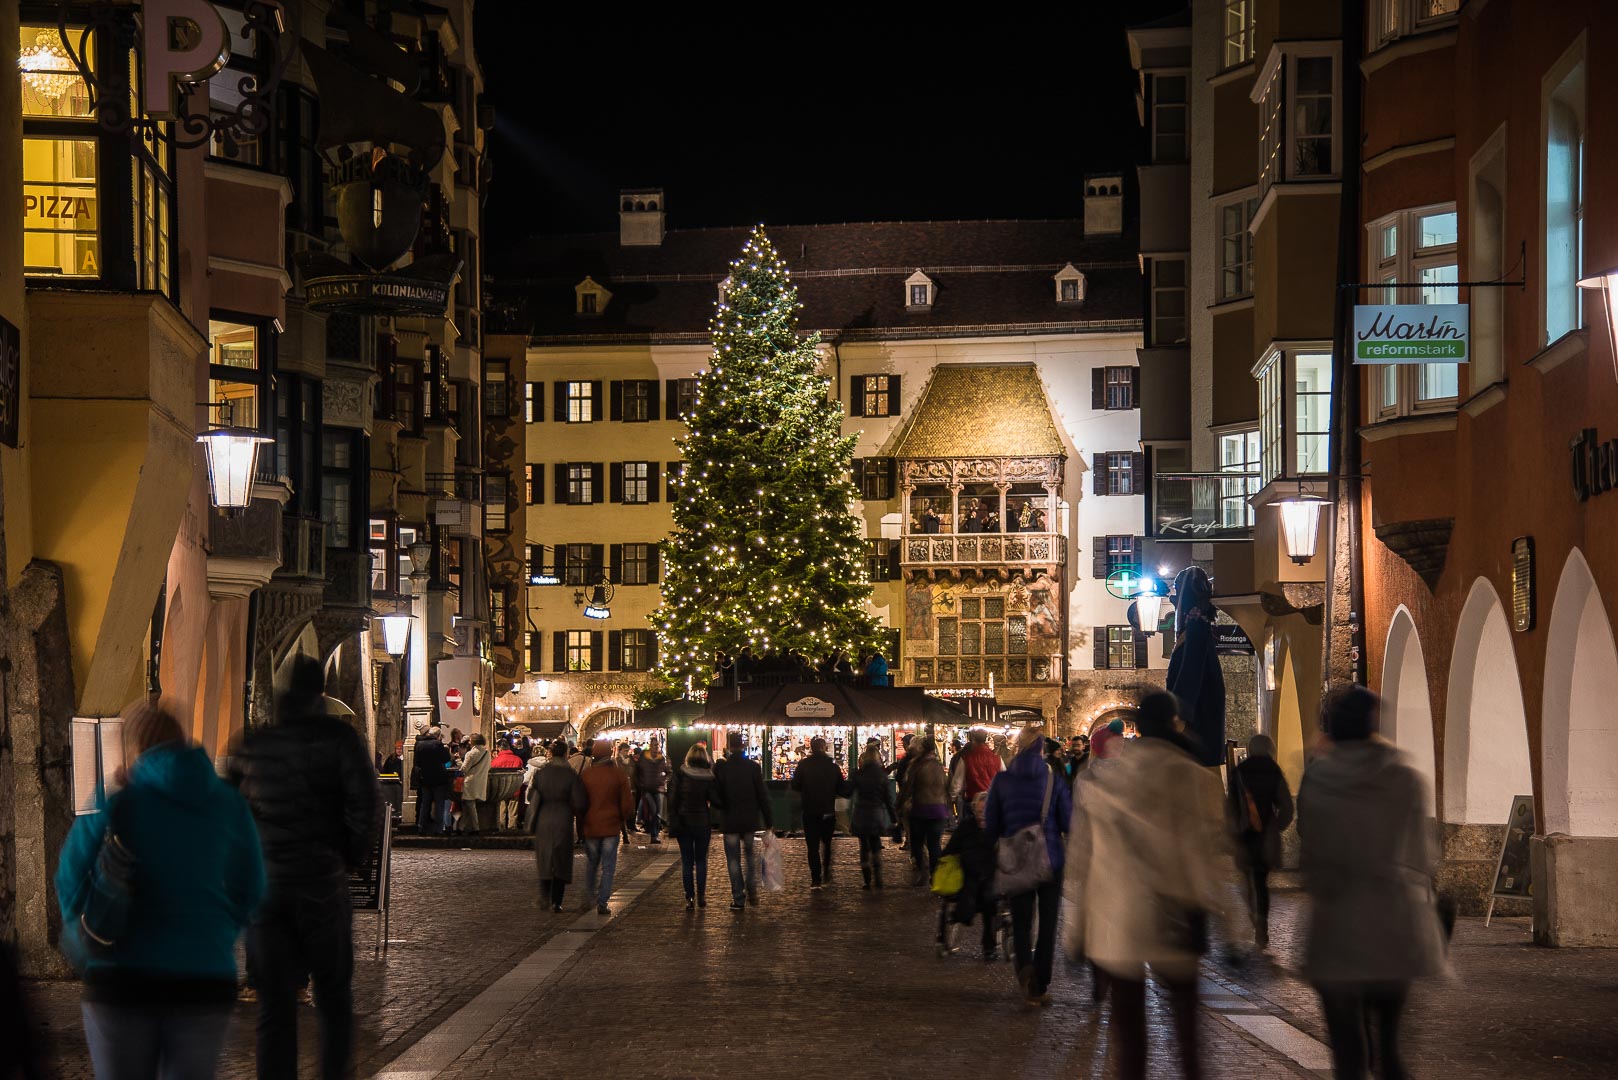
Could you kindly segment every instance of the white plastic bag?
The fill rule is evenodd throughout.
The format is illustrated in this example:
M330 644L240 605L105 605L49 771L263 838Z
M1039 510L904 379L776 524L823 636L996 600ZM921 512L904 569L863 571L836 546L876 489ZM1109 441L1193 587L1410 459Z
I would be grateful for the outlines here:
M760 882L763 889L773 892L784 888L784 868L780 843L772 831L766 830L762 835L760 857Z

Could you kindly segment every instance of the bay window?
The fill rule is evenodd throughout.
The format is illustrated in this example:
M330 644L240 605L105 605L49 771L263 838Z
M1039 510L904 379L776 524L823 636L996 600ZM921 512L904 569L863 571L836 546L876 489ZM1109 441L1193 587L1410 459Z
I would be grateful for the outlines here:
M1152 162L1157 163L1183 162L1188 159L1188 123L1189 107L1187 91L1187 77L1182 74L1160 74L1151 77L1152 108L1151 112Z
M1251 527L1255 522L1254 508L1248 502L1249 497L1259 491L1261 467L1261 448L1259 431L1255 430L1224 433L1218 436L1219 472L1232 474L1230 479L1220 479L1220 524L1227 528Z
M1368 224L1372 281L1405 283L1371 291L1367 299L1374 304L1453 304L1458 302L1458 217L1453 203L1401 211ZM1375 416L1384 417L1453 406L1459 394L1459 364L1422 363L1377 365L1373 370Z
M209 405L224 407L212 411L209 422L244 429L261 430L264 418L261 397L271 365L266 354L267 330L260 322L249 317L216 313L209 320ZM277 449L278 475L291 475L290 466L283 468L290 456Z
M1223 301L1249 296L1253 293L1252 267L1253 263L1253 245L1249 227L1257 209L1258 199L1252 195L1220 206L1216 212L1219 246L1218 300Z
M1261 197L1275 182L1335 179L1339 172L1338 135L1341 125L1339 44L1334 43L1287 42L1287 52L1275 48L1254 86L1251 99L1259 105L1259 165Z
M1153 259L1151 263L1151 345L1167 345L1185 342L1187 338L1187 292L1186 261L1182 259Z
M1260 392L1259 457L1260 482L1266 484L1277 478L1325 473L1329 466L1332 369L1332 359L1327 342L1317 346L1271 350L1254 369Z

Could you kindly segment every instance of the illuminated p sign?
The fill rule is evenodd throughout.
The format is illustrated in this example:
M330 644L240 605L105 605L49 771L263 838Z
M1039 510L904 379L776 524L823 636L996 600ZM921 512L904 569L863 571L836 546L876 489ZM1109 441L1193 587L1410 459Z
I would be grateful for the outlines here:
M144 58L143 95L148 116L159 119L176 119L179 111L180 83L204 82L223 68L230 56L228 28L215 8L205 0L146 0L143 10Z

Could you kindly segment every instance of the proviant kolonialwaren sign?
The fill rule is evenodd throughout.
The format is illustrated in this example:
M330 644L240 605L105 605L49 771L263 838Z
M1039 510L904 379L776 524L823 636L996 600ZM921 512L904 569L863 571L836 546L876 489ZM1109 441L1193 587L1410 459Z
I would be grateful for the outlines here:
M1441 363L1463 364L1468 362L1469 328L1469 307L1464 304L1398 304L1394 305L1356 305L1354 315L1353 362L1359 364Z

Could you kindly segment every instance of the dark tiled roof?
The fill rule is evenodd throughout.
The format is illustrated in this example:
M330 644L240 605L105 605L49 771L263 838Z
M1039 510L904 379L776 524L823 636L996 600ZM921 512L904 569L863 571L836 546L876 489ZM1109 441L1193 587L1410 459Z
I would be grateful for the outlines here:
M802 326L854 336L925 336L1013 329L1031 333L1139 328L1141 291L1134 239L1129 235L1085 240L1079 220L898 222L768 228L769 235L791 270L804 306ZM676 339L705 336L720 282L750 230L739 227L669 231L660 246L623 247L616 232L541 237L519 246L507 273L491 282L494 300L515 306L537 340ZM918 267L938 283L933 307L925 312L906 311L903 282ZM613 293L604 313L589 317L576 316L574 287L588 275ZM1087 275L1087 296L1081 303L1058 304L1052 277L1068 261Z

